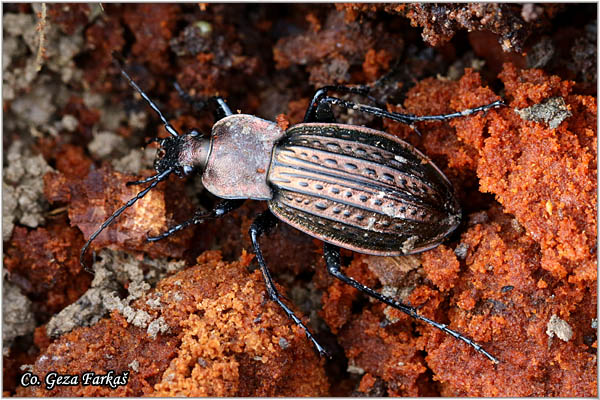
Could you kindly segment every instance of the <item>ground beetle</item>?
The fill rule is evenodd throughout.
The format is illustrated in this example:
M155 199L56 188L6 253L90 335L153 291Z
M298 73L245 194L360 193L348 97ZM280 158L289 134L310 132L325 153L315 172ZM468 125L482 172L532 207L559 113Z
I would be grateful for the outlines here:
M468 344L494 362L498 360L469 338L421 315L412 307L379 293L344 274L340 269L340 247L367 254L386 256L414 254L435 247L460 224L461 211L449 180L426 156L406 142L386 133L360 126L336 123L331 108L335 105L408 124L420 121L436 121L465 116L504 105L501 101L451 114L428 116L419 116L389 112L381 107L354 103L328 94L334 92L358 95L377 104L365 88L338 86L323 87L316 92L306 112L303 122L284 131L275 123L247 114L233 114L221 96L210 98L216 120L209 139L192 130L182 136L168 121L154 103L121 67L121 73L158 115L171 137L152 139L160 144L154 164L156 175L129 184L152 183L115 212L91 236L81 251L81 262L84 266L84 255L91 242L125 210L173 173L181 177L197 172L202 174L202 182L208 191L224 200L210 212L196 212L192 218L149 240L158 241L190 225L221 216L237 208L247 199L268 201L269 209L255 219L249 233L269 295L295 323L302 327L320 354L328 354L298 317L281 300L261 252L258 238L277 224L277 218L324 242L324 257L330 274L370 296L435 327ZM176 85L177 89L184 98L189 96Z

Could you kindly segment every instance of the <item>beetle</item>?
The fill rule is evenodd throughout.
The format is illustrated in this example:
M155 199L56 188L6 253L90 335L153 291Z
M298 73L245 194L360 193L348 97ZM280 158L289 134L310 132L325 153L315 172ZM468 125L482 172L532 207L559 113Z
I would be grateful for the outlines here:
M130 207L172 174L182 177L201 172L204 188L223 200L211 211L194 213L193 217L157 236L146 238L151 242L163 239L188 226L220 217L237 208L247 199L268 201L268 209L254 220L249 232L258 263L269 295L304 332L321 355L329 355L306 326L280 298L260 248L259 239L280 220L324 242L324 256L329 274L368 295L419 320L423 321L466 343L495 363L500 361L471 339L419 314L416 309L363 285L340 270L340 247L362 253L381 256L409 255L437 247L461 222L461 210L449 180L431 160L411 145L387 133L361 126L336 123L331 108L335 105L411 125L419 121L437 121L464 116L505 105L500 100L486 105L450 114L423 116L390 112L378 106L355 103L330 95L330 92L349 93L376 102L365 87L327 86L316 91L305 114L304 121L284 131L278 124L252 115L232 113L224 99L217 96L208 99L214 108L215 121L210 137L204 137L195 129L182 135L169 123L157 106L120 66L122 75L158 115L171 137L152 139L160 144L154 163L156 174L128 185L150 184L110 216L89 238L81 250L80 260L85 269L84 255L91 242L126 209ZM176 83L176 88L184 98L189 97Z

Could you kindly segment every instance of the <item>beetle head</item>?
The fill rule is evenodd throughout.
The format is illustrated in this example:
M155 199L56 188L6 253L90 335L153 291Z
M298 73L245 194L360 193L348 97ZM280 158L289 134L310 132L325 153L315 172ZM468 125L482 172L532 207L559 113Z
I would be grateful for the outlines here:
M154 162L154 167L158 174L170 169L174 171L177 175L181 176L182 169L178 162L179 155L182 144L181 142L184 136L180 136L176 137L170 137L159 140L159 145Z
M210 140L201 136L197 130L192 130L182 136L170 137L158 140L160 146L157 152L154 163L154 167L158 174L171 170L181 178L199 170L203 170L207 161L210 144Z

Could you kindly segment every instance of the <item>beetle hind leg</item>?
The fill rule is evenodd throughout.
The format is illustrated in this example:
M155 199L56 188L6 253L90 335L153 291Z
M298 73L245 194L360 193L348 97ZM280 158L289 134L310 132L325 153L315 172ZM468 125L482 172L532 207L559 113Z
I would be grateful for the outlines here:
M321 356L330 356L323 346L319 344L310 331L288 306L283 303L273 281L261 251L259 241L260 236L270 230L276 224L277 220L271 212L267 210L256 218L252 224L249 231L256 256L257 261L260 267L268 293L271 299L276 302L293 321L304 330L307 337L312 343Z
M478 344L471 339L465 336L460 333L448 328L445 324L441 324L418 314L416 309L379 293L372 289L361 284L352 278L342 273L340 269L340 251L339 247L326 243L324 245L324 256L328 271L331 275L345 283L380 301L393 307L405 313L414 318L425 322L458 339L469 345L496 364L499 363L499 360L486 351Z
M158 241L168 237L177 232L189 226L189 225L202 223L208 219L214 218L218 218L239 207L244 203L244 199L238 200L232 200L226 199L219 203L213 210L206 212L195 212L192 218L182 223L172 227L167 231L155 237L147 237L147 241L152 242Z

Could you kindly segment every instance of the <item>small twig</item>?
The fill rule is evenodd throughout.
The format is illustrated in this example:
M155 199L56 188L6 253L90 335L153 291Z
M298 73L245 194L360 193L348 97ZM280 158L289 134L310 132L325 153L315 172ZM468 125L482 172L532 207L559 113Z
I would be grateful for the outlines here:
M44 46L46 36L45 32L47 15L46 10L46 3L41 3L41 11L39 15L40 19L37 26L37 30L39 31L39 43L38 50L36 58L36 71L40 71L43 64L43 60L46 50Z
M67 206L63 206L63 207L56 208L47 212L47 216L55 216L62 213L66 212L68 210Z

